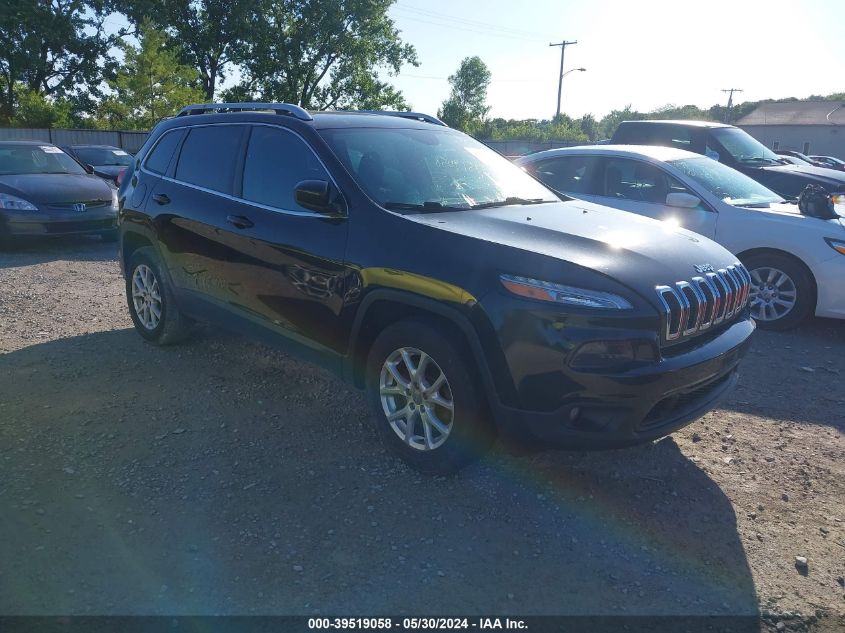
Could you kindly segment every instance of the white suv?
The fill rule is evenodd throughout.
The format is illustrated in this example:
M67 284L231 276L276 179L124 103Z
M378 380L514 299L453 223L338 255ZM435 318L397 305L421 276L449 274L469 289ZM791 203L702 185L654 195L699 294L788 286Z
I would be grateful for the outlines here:
M678 224L715 240L737 255L750 271L753 282L750 302L753 317L764 327L783 329L795 326L809 315L845 319L845 196L834 196L838 218L826 220L801 214L796 203L787 203L781 197L747 176L710 158L682 150L658 146L604 145L550 150L519 158L514 161L558 193Z

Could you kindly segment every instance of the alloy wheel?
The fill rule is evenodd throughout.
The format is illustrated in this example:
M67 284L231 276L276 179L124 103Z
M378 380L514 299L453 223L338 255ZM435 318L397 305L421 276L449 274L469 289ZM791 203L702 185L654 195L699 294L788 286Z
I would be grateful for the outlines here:
M756 320L765 321L774 321L782 318L795 308L797 300L797 288L791 277L781 270L771 267L760 267L750 271L752 282L750 293L750 306L752 315Z
M132 298L135 314L142 325L149 330L154 330L160 322L162 311L162 301L158 282L151 268L144 264L139 264L135 269L132 276Z
M454 419L454 405L452 393L447 377L439 365L426 353L416 348L404 347L392 352L385 361L380 372L379 386L381 406L392 429L405 444L414 449L428 451L438 448L446 441L452 430Z

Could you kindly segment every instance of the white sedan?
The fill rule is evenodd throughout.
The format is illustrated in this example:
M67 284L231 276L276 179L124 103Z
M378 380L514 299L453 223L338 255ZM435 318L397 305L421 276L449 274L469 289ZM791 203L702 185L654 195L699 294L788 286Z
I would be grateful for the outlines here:
M796 203L788 203L775 193L743 174L712 159L682 150L657 146L604 145L554 149L518 158L514 161L558 193L674 223L713 239L737 255L751 273L753 285L750 301L752 314L761 326L782 329L793 327L810 315L845 319L845 195L836 197L838 218L828 220L802 215Z

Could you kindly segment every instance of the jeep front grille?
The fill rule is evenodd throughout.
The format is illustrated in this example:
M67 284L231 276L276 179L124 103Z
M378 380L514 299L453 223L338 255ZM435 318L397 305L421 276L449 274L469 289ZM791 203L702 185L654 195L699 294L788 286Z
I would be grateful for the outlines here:
M743 265L738 263L701 276L692 277L689 281L679 281L671 285L660 285L655 288L662 310L661 318L664 337L666 341L674 341L706 330L728 320L744 308L748 300L751 282L751 277Z

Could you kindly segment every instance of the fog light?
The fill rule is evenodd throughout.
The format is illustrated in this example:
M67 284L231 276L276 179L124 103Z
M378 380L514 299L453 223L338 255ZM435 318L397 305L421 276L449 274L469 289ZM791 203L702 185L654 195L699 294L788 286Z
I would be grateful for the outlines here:
M616 367L637 361L645 362L655 360L654 347L650 344L645 342L625 340L621 341L594 341L583 344L574 354L569 364L574 369L604 369Z

